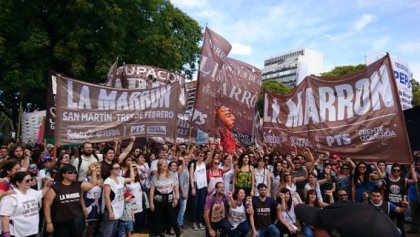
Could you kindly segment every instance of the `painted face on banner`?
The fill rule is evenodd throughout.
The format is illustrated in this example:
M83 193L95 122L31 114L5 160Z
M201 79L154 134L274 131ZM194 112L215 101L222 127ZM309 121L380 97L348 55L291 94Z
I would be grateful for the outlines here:
M216 111L217 117L218 119L227 129L232 130L235 122L235 116L230 109L224 106L220 106Z

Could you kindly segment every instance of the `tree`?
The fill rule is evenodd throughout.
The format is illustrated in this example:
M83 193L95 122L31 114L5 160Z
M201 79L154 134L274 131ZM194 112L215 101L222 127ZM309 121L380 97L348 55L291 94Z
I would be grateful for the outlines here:
M321 73L322 76L329 77L336 77L345 75L353 72L356 71L366 68L366 65L364 64L360 64L356 65L352 65L340 66L336 66L335 68L328 72Z
M280 82L273 80L267 80L263 81L261 86L260 93L259 97L257 101L257 109L261 117L262 115L263 117L264 96L264 92L269 92L279 94L285 94L290 91L290 88L286 86Z
M47 80L49 70L53 70L63 74L94 83L104 82L107 72L117 56L124 62L128 63L152 65L191 76L195 70L195 66L200 50L197 43L201 40L201 29L197 22L172 5L169 0L118 0L114 1L104 0L91 1L85 0L72 0L68 1L52 0L33 0L29 1L1 0L0 5L0 71L0 110L17 123L19 104L36 103L40 109L45 108L45 103Z
M363 64L360 64L356 65L338 66L328 72L320 73L323 75L321 76L332 77L336 77L345 75L365 68L367 66ZM412 81L412 88L413 98L412 103L413 107L420 106L420 83L414 79Z
M420 84L417 80L413 79L412 82L412 88L413 98L412 103L413 107L415 107L420 106Z

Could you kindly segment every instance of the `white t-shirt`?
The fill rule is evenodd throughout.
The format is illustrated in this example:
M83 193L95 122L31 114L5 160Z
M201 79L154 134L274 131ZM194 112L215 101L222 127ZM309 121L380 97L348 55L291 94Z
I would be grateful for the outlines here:
M233 183L232 185L233 180L234 170L232 165L230 170L224 173L223 174L223 181L225 189L225 194L227 195L228 192L232 192L233 188Z
M237 228L238 225L247 220L245 207L243 203L239 203L236 208L232 208L232 207L229 208L229 212L228 219L230 223L233 227L233 229Z
M114 198L111 202L115 218L116 219L120 219L123 213L124 207L124 178L122 177L117 177L118 183L114 182L114 180L109 177L104 181L104 186L108 184L111 188L111 198L112 196L112 191L115 195ZM102 211L104 214L105 208L105 197L104 199L103 197L102 206ZM104 193L103 196L104 197Z
M0 204L0 216L9 216L12 221L13 219L13 225L9 223L10 234L16 237L21 237L38 234L39 218L40 207L42 200L42 192L31 189L27 189L26 194L21 193L17 188L13 190L17 193L3 197Z
M197 188L197 189L201 189L202 188L207 187L207 179L206 170L206 166L204 162L202 162L199 166L196 162L196 168L194 172L194 181L196 182Z
M127 190L128 191L134 196L135 204L133 205L132 206L133 213L139 213L143 211L142 202L143 194L141 188L141 186L139 182L131 182L130 184L126 184Z

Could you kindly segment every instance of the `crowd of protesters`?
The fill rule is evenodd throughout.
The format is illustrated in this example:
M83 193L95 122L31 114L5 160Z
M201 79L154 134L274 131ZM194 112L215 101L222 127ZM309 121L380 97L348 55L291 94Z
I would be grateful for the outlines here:
M0 212L2 236L47 236L51 234L58 237L75 236L102 236L107 237L126 236L147 231L156 236L174 235L182 236L185 228L191 228L195 231L204 230L207 236L284 236L314 236L314 226L301 222L295 213L295 207L302 203L317 208L324 208L331 204L347 200L373 206L393 219L402 237L408 232L419 233L420 201L419 189L420 169L420 158L414 158L412 165L391 164L381 160L375 163L355 162L350 158L326 152L313 154L309 148L300 153L296 150L276 152L270 145L260 149L251 146L239 147L230 154L224 153L223 148L215 144L197 146L184 144L172 145L138 145L133 137L123 148L118 138L110 143L93 144L88 142L75 147L55 147L51 144L31 146L13 142L2 146L0 152ZM406 217L411 220L410 230L404 229ZM186 217L191 217L192 227L184 226Z

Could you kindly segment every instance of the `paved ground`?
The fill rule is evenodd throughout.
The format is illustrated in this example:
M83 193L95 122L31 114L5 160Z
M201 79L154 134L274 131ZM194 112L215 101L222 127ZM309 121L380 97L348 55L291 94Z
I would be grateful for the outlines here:
M201 230L195 231L192 229L192 223L189 221L187 221L185 226L184 229L181 229L183 235L181 236L186 237L205 237L205 231ZM420 234L407 234L406 237L420 237ZM409 225L407 225L405 227L407 231L409 229ZM150 235L146 234L144 235L141 236L143 237L147 237ZM249 232L248 237L252 236L251 235ZM166 235L166 237L168 237L171 235Z

